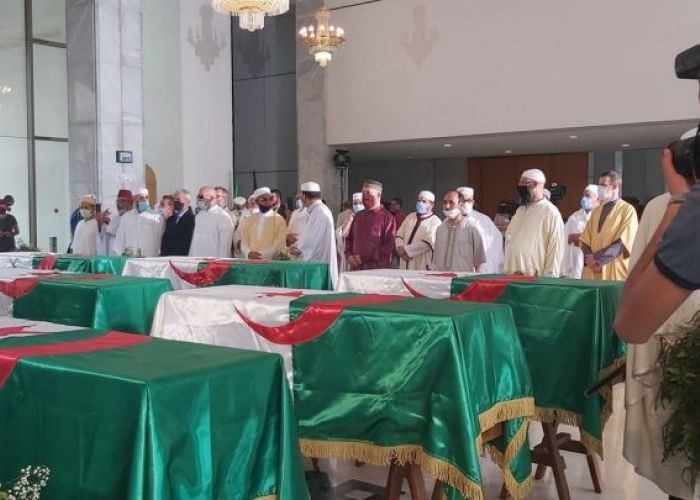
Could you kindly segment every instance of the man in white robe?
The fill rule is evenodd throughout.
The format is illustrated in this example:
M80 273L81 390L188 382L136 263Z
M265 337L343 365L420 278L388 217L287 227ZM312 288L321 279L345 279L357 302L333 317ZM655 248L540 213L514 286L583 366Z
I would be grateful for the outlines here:
M308 211L302 199L302 193L298 191L296 199L296 208L291 214L287 228L287 235L286 237L287 245L290 246L296 243L303 232L308 218Z
M339 272L346 272L351 270L345 255L345 241L349 234L355 215L364 209L361 192L353 193L352 200L351 213L336 228L336 244L339 257Z
M156 257L160 255L161 242L165 226L165 222L159 213L151 211L148 189L144 188L139 190L134 198L136 207L124 213L120 218L119 227L114 241L113 248L114 253L118 255L126 254L141 257Z
M216 190L210 186L205 186L199 189L197 200L197 206L198 212L195 218L195 226L189 253L192 257L207 257L230 258L234 231L233 223L227 212L216 203Z
M289 248L289 252L303 261L314 261L328 263L329 278L334 290L337 286L338 274L338 268L333 216L329 208L322 202L320 185L314 182L308 182L301 185L301 199L307 210L308 215L305 226L296 243Z
M275 198L268 187L261 187L254 192L255 202L258 208L258 213L251 215L245 223L242 233L241 244L241 250L244 257L250 259L272 259L278 254L286 251L286 240L287 228L285 220L278 212L273 209Z
M505 274L522 274L549 277L559 277L565 244L564 225L560 212L544 195L543 191L546 180L544 173L538 169L530 169L523 173L519 182L518 189L522 204L517 210L506 231L504 270Z
M442 222L434 213L435 195L429 191L421 191L418 195L416 206L416 211L407 215L399 228L395 239L396 251L399 257L399 268L411 270L428 270L431 266L436 232Z
M579 240L590 218L592 212L598 205L598 187L594 184L590 184L584 189L583 196L581 200L581 208L570 216L565 226L565 234L567 243L565 248L561 271L561 276L573 279L580 279L584 268L584 256L580 246Z
M446 220L437 228L432 269L438 271L465 272L480 272L486 260L486 254L480 229L469 217L465 217L462 211L463 207L460 194L456 191L449 191L443 199L443 213Z
M474 209L475 195L474 189L470 187L461 187L457 189L463 199L463 214L474 222L480 230L487 258L486 262L482 267L482 273L489 274L502 273L504 256L503 245L503 234L492 220L486 215Z
M106 225L104 239L104 248L97 252L106 255L115 255L114 248L114 244L120 223L121 217L128 211L134 208L134 198L132 192L127 189L120 189L117 196L115 210L110 211L109 216L109 223Z
M658 403L657 397L662 374L658 361L660 350L659 338L663 337L672 342L680 328L690 322L700 307L700 292L696 291L675 311L645 344L628 344L625 396L626 415L623 454L626 460L632 464L638 474L652 481L667 494L678 498L689 499L693 497L693 493L686 483L683 471L689 463L677 457L663 463L663 427L670 415L670 408L663 408ZM670 193L664 193L651 200L646 206L640 221L630 256L630 270L636 265L661 222L671 197ZM676 163L670 150L666 148L662 161ZM688 179L689 185L694 181Z
M81 219L76 227L73 239L72 246L73 254L81 256L96 256L98 248L102 243L104 236L104 226L96 217L96 199L94 195L85 195L80 198L80 211Z

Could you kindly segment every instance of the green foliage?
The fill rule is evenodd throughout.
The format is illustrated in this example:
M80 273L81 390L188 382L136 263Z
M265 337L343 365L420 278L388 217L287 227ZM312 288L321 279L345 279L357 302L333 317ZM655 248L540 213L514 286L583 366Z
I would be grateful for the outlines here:
M658 361L664 373L659 391L659 403L672 411L663 429L664 453L664 461L674 457L684 458L689 464L685 470L686 480L693 489L700 473L700 314L696 314L693 320L678 339L672 344L662 340L662 350Z
M25 242L20 238L19 237L16 244L18 251L34 252L38 252L39 250L37 247L32 245ZM0 498L0 500L2 500L2 498Z

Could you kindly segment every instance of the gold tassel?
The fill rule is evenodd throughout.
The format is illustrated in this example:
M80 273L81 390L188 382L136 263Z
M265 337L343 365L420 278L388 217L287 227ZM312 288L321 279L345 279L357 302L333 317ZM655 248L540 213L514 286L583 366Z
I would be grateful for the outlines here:
M530 475L522 482L518 482L510 469L510 465L516 454L525 444L528 438L528 432L529 422L527 419L518 430L513 438L508 444L505 451L505 456L494 446L489 447L492 460L502 469L507 490L515 500L519 500L527 497L532 489L532 476Z
M482 432L492 428L496 425L505 421L523 417L528 418L533 416L535 412L535 407L534 398L528 397L504 402L500 402L478 416L479 420L480 428Z

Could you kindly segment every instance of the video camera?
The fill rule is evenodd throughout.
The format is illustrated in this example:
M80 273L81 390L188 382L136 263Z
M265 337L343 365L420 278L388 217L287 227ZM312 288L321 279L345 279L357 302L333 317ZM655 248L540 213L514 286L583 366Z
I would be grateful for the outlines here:
M674 157L674 167L678 173L689 179L693 179L693 183L700 179L700 125L697 127L695 137L675 143L668 147L672 150ZM685 50L677 55L675 61L675 70L676 74L679 79L691 79L700 80L700 44ZM686 165L684 167L676 166L677 161ZM675 151L673 145L677 146Z

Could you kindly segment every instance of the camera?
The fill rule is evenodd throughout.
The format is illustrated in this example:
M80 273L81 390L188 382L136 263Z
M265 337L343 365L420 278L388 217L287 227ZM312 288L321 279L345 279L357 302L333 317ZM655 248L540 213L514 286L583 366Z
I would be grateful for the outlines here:
M352 160L349 154L349 150L345 149L336 149L336 153L333 157L333 163L337 169L347 169L349 166Z
M680 79L695 79L700 80L700 44L685 50L677 55L675 61L675 68L676 76Z
M552 183L549 188L550 194L551 192L551 197L550 201L555 204L562 199L563 199L566 193L567 189L566 185L556 183Z
M696 160L697 158L695 148L696 138L689 138L687 139L675 141L666 147L671 151L674 170L692 184L695 184L700 177L700 165Z

